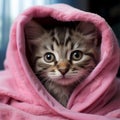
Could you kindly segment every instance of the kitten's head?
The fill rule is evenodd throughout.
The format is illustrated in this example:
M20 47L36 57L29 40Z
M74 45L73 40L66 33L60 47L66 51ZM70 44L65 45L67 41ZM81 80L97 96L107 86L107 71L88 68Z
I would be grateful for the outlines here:
M87 77L90 72L94 69L99 60L99 49L100 43L98 39L97 31L95 27L92 23L82 22L75 27L77 28L73 29L68 27L59 26L49 30L46 30L37 23L34 21L30 21L27 25L25 29L25 33L27 41L29 46L29 50L31 54L31 63L30 63L34 71L40 79L47 81L46 80L52 81L58 84L64 85L68 85L81 81Z

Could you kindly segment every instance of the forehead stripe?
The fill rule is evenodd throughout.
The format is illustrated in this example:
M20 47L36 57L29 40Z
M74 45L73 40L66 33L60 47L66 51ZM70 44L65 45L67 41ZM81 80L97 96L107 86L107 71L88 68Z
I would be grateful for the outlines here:
M59 47L59 44L56 38L54 36L52 39L53 43L54 41Z
M71 40L70 36L66 39L65 44L66 47Z

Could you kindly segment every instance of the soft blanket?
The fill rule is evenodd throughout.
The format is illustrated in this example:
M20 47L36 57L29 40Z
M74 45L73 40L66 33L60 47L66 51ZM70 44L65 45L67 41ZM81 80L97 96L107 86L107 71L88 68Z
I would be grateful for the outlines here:
M6 55L6 58L4 63L5 69L2 71L0 71L0 120L120 120L120 80L116 76L120 63L120 56L119 47L115 36L112 30L105 20L99 16L93 13L85 12L63 4L56 4L54 5L42 6L38 6L32 7L21 14L17 18L13 24L10 33L10 38ZM100 61L96 67L86 79L84 82L79 85L73 92L70 98L66 108L60 104L51 96L40 82L33 72L27 60L26 53L27 45L25 41L24 32L24 28L25 24L29 22L33 17L38 17L41 22L47 25L59 23L59 21L67 22L72 21L86 21L91 22L99 29L101 36L101 49Z

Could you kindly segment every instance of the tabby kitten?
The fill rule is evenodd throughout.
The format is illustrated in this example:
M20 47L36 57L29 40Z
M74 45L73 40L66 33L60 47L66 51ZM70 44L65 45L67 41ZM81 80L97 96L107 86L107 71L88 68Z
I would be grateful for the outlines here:
M89 74L95 67L99 60L99 42L96 28L95 27L92 23L82 22L77 25L74 29L68 27L62 26L55 27L48 30L44 28L38 23L32 20L26 25L25 30L25 36L29 46L30 58L30 63L33 70L41 82L52 96L60 103L64 106L66 106L69 98L72 92L77 85L86 78Z

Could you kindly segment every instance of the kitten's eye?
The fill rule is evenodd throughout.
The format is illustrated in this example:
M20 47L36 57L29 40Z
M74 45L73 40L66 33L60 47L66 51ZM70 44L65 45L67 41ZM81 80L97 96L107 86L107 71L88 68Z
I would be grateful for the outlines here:
M55 59L55 57L53 53L48 52L48 54L47 52L44 56L44 60L49 63L53 62Z
M82 52L78 50L76 50L72 52L71 55L71 59L75 61L77 61L81 59L82 57Z

